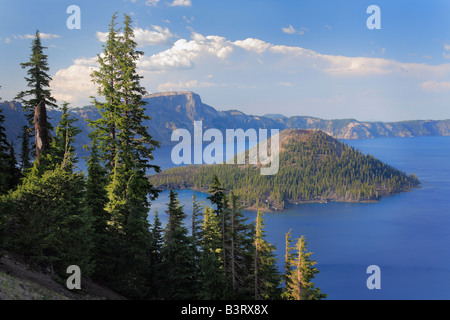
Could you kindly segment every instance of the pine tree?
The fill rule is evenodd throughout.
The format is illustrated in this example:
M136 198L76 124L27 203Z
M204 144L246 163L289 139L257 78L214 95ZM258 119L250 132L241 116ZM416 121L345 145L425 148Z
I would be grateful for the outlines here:
M223 299L224 295L225 277L223 269L221 247L221 240L220 223L214 211L211 207L205 207L203 216L202 233L202 246L199 266L200 270L201 289L197 297L203 300L216 300Z
M6 193L10 189L10 185L11 175L9 171L10 167L10 157L9 153L10 149L10 146L7 140L7 137L3 125L5 118L3 114L3 110L0 110L0 195Z
M122 254L120 257L120 263L121 267L120 276L126 286L126 292L128 297L135 298L144 298L148 297L150 293L149 288L151 272L150 271L150 258L152 247L152 241L150 229L150 225L147 219L149 208L149 204L147 198L148 180L142 171L136 171L129 181L127 190L127 219L123 226L122 230L123 234L121 244L122 248Z
M310 259L311 252L308 252L306 248L306 241L304 236L298 239L295 250L296 252L290 273L286 276L289 278L288 284L285 289L285 298L289 300L320 300L326 298L326 294L321 293L320 288L315 288L313 283L311 282L315 276L319 271L314 266L316 261Z
M6 214L10 221L6 229L9 240L9 248L28 258L35 263L47 268L60 275L65 275L66 268L70 265L78 265L86 276L92 272L91 251L92 247L91 226L92 221L84 209L83 194L85 186L83 174L69 172L56 166L55 170L49 170L38 176L32 170L14 192L10 193L4 199L7 210Z
M75 152L74 144L76 135L77 135L83 131L77 127L73 125L79 119L70 118L68 107L69 104L65 102L63 105L61 118L55 130L55 136L51 144L51 162L55 165L63 165L68 170L72 170L74 165L78 162ZM64 163L65 158L67 163Z
M221 237L222 243L220 248L222 255L221 261L222 261L224 273L227 274L228 270L228 255L229 253L227 249L228 245L227 241L228 227L229 220L228 219L230 213L228 200L225 193L225 188L223 188L217 176L214 176L213 181L208 192L211 195L207 197L215 207L214 211L217 217L220 222L221 232Z
M149 287L151 291L150 299L156 299L161 297L161 293L165 270L162 262L163 257L162 259L164 240L164 231L161 226L161 223L157 209L155 209L154 220L153 225L151 231L151 239L150 264Z
M196 292L200 290L201 283L199 282L200 276L200 268L199 266L201 258L201 250L203 233L202 232L202 210L201 212L202 207L200 203L198 202L196 193L194 193L192 199L193 205L193 209L191 221L191 228L192 250L192 258L193 256L195 270L194 271L194 279L196 279L195 288L192 290Z
M292 253L292 249L291 245L292 241L291 236L291 231L293 230L289 230L289 231L285 236L285 248L284 271L284 275L283 279L284 285L284 289L282 294L282 298L288 300L290 299L290 289L292 285L291 277L290 276L292 272L293 268L294 260L294 254Z
M159 173L159 167L151 164L153 157L153 151L159 146L158 142L153 140L151 136L148 132L148 128L143 125L144 121L148 121L152 119L144 113L147 102L143 100L143 96L147 93L144 87L141 86L140 81L143 77L138 74L137 69L137 62L144 53L136 50L137 45L134 39L134 33L131 27L132 22L130 16L124 14L124 30L123 35L120 39L121 43L119 59L121 80L120 101L121 101L119 122L117 122L118 136L117 138L122 152L123 161L127 164L128 160L136 169L153 170Z
M90 126L94 129L93 133L97 138L100 144L101 155L106 165L108 172L113 170L115 166L117 145L116 132L117 123L120 116L118 112L120 104L120 70L119 61L120 50L119 31L116 27L117 24L116 19L117 12L112 17L107 41L103 46L103 53L98 55L97 59L100 66L98 70L94 71L91 75L93 82L98 85L98 95L102 96L105 102L102 102L93 97L93 103L101 115L99 119L94 121L88 120Z
M25 114L27 118L29 127L34 129L36 153L36 158L39 162L40 156L48 153L50 146L50 132L52 128L47 118L46 109L47 106L57 107L55 99L51 96L51 92L49 88L52 79L48 74L49 70L47 58L43 50L48 48L42 46L39 30L38 29L32 42L30 60L25 63L21 63L21 67L27 70L28 77L24 77L30 90L22 91L15 98L21 102Z
M265 225L262 212L258 210L256 222L256 227L254 245L255 248L254 253L254 300L269 299L271 300L280 298L281 294L281 289L279 286L281 281L281 277L276 266L275 247L265 240L265 230L264 232Z
M125 27L122 35L117 27L116 14L111 19L109 35L102 54L97 56L100 68L92 73L93 81L98 84L98 92L104 102L94 99L93 102L101 114L101 118L95 121L90 121L90 125L93 129L91 136L96 138L99 143L99 153L107 171L108 181L106 188L108 200L104 208L109 216L109 230L116 248L115 252L111 256L114 265L112 273L119 277L121 273L125 273L121 286L126 286L125 290L134 290L143 287L145 275L151 249L151 237L147 217L151 201L157 197L159 192L150 184L146 176L149 170L159 171L159 167L152 164L154 150L158 145L148 133L148 128L142 123L151 119L145 115L143 96L146 90L139 85L141 78L137 72L137 62L142 53L136 50L136 46L130 18L125 16ZM127 268L127 264L134 264L133 267ZM123 260L130 254L128 261Z
M182 208L179 204L176 192L170 191L167 214L169 215L168 222L165 233L165 244L163 248L163 264L165 272L165 277L162 286L164 289L162 293L164 299L173 299L177 300L192 299L196 293L192 292L192 288L195 283L195 279L193 279L194 269L194 261L192 255L192 239L188 236L188 231L184 224L184 220L186 216Z
M250 281L253 275L251 271L253 264L253 229L252 225L248 224L247 219L242 213L243 209L239 198L231 191L229 195L231 204L230 211L229 235L226 236L229 238L229 272L231 279L232 293L232 297L241 299L249 297L251 294L249 289L250 285Z
M95 262L95 267L94 274L96 278L103 279L111 272L111 251L110 247L112 244L110 231L108 226L109 220L109 216L105 209L106 204L108 200L106 191L107 181L106 171L102 166L99 159L97 140L93 137L90 148L90 156L87 161L87 176L85 198L85 202L87 214L92 218L94 246L93 251L93 255Z
M19 182L21 175L20 169L19 169L17 161L14 147L14 143L11 141L9 144L9 151L8 164L9 179L8 188L11 190L15 188L19 183Z
M20 137L21 141L22 141L21 145L20 162L20 168L22 172L23 173L32 167L32 164L30 158L31 149L30 148L30 134L28 126L23 126L22 129L22 133Z

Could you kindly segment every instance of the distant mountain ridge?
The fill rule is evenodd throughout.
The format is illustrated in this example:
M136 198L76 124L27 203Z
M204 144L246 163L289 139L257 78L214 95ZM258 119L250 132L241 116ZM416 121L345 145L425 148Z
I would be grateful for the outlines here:
M149 127L149 133L163 145L172 144L171 139L172 131L178 128L193 131L193 121L202 121L204 129L215 128L223 132L227 129L277 129L281 130L288 129L318 129L337 139L369 139L381 137L449 136L450 136L450 120L419 120L396 122L363 122L353 119L326 120L307 116L298 116L288 117L278 114L271 114L264 116L249 115L237 110L220 111L202 102L201 97L193 92L167 92L148 95L143 99L148 102L146 114L153 119L144 124ZM16 141L20 135L21 129L26 122L20 103L16 102L2 102L0 106L6 118L4 126L9 140ZM75 118L82 120L76 123L83 130L76 141L78 151L82 152L82 145L89 143L88 134L89 128L85 119L97 119L99 115L98 111L92 106L71 109ZM55 127L62 113L57 110L49 110L48 114L51 122ZM14 146L19 147L20 142L16 142Z

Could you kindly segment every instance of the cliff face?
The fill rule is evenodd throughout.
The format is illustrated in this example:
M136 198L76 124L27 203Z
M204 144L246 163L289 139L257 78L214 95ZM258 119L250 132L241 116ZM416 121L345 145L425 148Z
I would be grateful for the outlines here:
M148 102L147 114L153 119L144 124L149 128L150 134L163 145L172 144L171 136L174 129L186 129L192 132L193 128L193 121L203 121L204 130L215 127L224 133L226 129L277 129L281 130L288 129L318 129L335 138L342 139L368 139L382 137L450 136L450 120L419 120L387 123L379 122L361 122L354 119L347 119L327 120L305 116L285 117L281 115L255 116L245 114L237 110L219 111L208 105L203 103L199 95L192 92L168 92L148 95L143 99ZM27 124L20 104L16 102L0 103L0 106L6 119L4 124L9 140L16 141L20 134L22 126ZM93 106L73 109L74 117L81 120L76 123L82 131L77 140L77 149L81 153L83 152L82 145L89 143L88 134L89 128L85 119L96 120L99 116L98 112ZM60 118L61 112L57 110L48 110L49 121L55 128ZM20 142L16 142L14 146L19 147Z
M171 136L174 129L186 129L192 132L194 121L202 121L204 129L213 128L220 129L224 134L226 129L236 129L240 128L244 130L252 128L256 130L261 128L274 129L284 129L285 125L272 119L248 115L236 110L228 111L218 111L212 107L203 103L199 95L191 92L168 92L149 95L144 98L148 102L147 109L147 113L153 119L146 124L149 128L150 134L162 144L171 144Z

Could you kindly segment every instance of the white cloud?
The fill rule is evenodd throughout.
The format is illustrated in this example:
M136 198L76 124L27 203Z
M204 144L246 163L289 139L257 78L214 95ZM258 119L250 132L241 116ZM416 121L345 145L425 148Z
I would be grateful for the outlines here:
M302 35L309 29L302 27L301 30L297 30L291 25L288 26L290 27L286 27L282 28L282 31L285 33L293 35L294 34Z
M146 0L145 3L146 6L157 6L157 4L158 4L160 0Z
M50 85L51 87L53 96L60 101L66 101L73 104L73 106L81 106L90 104L89 97L96 94L97 90L97 86L91 81L91 76L92 71L98 68L97 58L82 58L74 60L72 65L65 69L61 69L52 77L53 79Z
M450 91L450 81L440 81L442 82L432 80L431 81L427 81L421 84L421 86L424 91L431 92L439 93L444 92Z
M60 35L54 34L40 33L40 38L43 39L56 39L61 37ZM35 35L27 34L23 35L14 35L13 37L16 39L26 40L30 39L34 39L35 37Z
M153 30L147 29L143 29L138 27L133 30L134 32L135 40L139 47L154 45L168 45L172 44L172 40L176 35L172 34L168 28L161 27L154 25L152 27ZM108 32L101 32L97 31L96 34L97 39L101 42L106 42L108 37Z
M97 31L96 34L96 38L101 42L106 42L108 37L108 32L103 32Z
M268 50L272 45L268 43L258 39L250 38L248 38L244 40L238 40L232 43L235 45L244 49L248 51L251 51L260 54Z
M443 52L443 57L446 59L450 59L450 46L449 44L445 44L444 47L445 51L446 51L448 52Z
M177 40L171 48L149 57L143 57L138 65L145 70L159 70L179 68L185 69L188 68L192 68L196 61L200 60L200 58L210 57L219 59L220 60L226 59L229 54L233 51L232 43L222 37L216 36L206 36L196 33L192 33L192 40L188 41L184 39Z
M298 88L304 88L316 96L321 96L324 90L330 89L335 96L345 95L350 101L355 94L340 86L342 78L350 88L357 88L362 82L358 79L363 78L366 84L374 83L374 87L381 91L379 79L386 83L402 83L408 81L411 88L420 84L421 90L415 91L439 92L450 91L450 82L441 81L450 77L450 63L437 65L422 63L405 63L391 59L367 57L354 57L324 54L308 49L296 46L275 45L255 38L234 41L215 35L206 36L192 31L190 39L179 39L172 44L170 48L148 56L142 56L138 63L139 72L143 75L149 75L149 79L144 78L142 83L148 91L189 90L204 88L218 88L225 85L235 88L253 88L258 91L270 85ZM90 78L91 69L96 67L96 58L75 59L72 65L57 72L53 78L52 87L53 92L58 99L63 99L81 106L89 103L89 95L96 95L96 89ZM139 31L135 36L145 43L158 43L161 39L150 41L152 31L164 35L164 27ZM315 78L326 76L323 87L313 85ZM311 103L319 104L321 102L312 100ZM213 73L215 83L210 81ZM306 77L295 76L301 73ZM322 103L331 104L329 100ZM330 87L333 83L337 87Z
M173 2L168 5L171 6L190 6L188 7L192 6L191 0L174 0Z
M134 29L135 39L139 46L156 45L170 45L175 35L171 33L169 29L158 26L152 26L153 30L138 28Z

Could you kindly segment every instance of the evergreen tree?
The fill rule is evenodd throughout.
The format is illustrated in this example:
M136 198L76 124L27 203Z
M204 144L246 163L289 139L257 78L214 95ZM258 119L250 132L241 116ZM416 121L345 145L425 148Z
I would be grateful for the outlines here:
M154 222L151 231L151 240L150 265L149 286L151 289L151 294L149 298L156 299L161 297L162 283L165 275L164 274L165 270L163 268L162 259L164 240L164 231L161 226L161 222L159 218L158 210L155 208Z
M149 204L147 198L148 180L142 171L137 171L129 180L127 191L127 219L123 226L122 230L123 234L121 243L122 251L120 258L121 269L119 274L121 279L125 280L123 285L127 284L125 293L132 298L144 298L148 297L150 293L149 288L151 272L150 268L152 244L150 225L147 219L149 208Z
M50 268L54 272L64 276L68 265L78 265L86 276L92 272L91 252L92 244L91 220L84 209L83 194L85 185L83 174L69 172L56 166L55 170L49 170L41 175L36 175L33 171L26 177L18 188L3 199L9 221L6 231L9 241L8 248L27 257L32 261L41 266Z
M258 210L256 222L256 228L254 244L255 249L254 254L254 300L267 299L278 299L281 295L281 290L280 286L281 278L276 266L275 247L265 240L265 230L264 232L265 225L262 212Z
M304 235L298 239L295 250L296 252L290 273L286 276L289 280L285 289L285 298L289 300L320 300L326 298L326 294L321 293L320 288L315 288L312 280L319 271L314 266L316 261L310 259L311 252L308 252L306 248L306 241Z
M232 296L234 298L243 299L251 296L251 292L250 288L251 284L253 261L253 253L254 249L252 240L254 236L253 233L253 226L247 223L247 219L242 213L243 209L238 196L237 196L231 191L229 196L231 204L230 209L229 235L227 237L229 240L229 270L228 272L231 278Z
M41 40L40 33L38 29L32 42L30 60L25 63L21 63L21 67L27 70L28 77L25 77L29 90L21 91L16 97L21 103L30 128L34 128L34 132L36 143L36 156L39 161L41 154L44 155L49 151L51 125L48 121L46 111L47 106L57 107L55 99L51 96L50 83L52 79L48 74L49 70L47 56L43 51L47 48L42 45Z
M159 171L159 167L152 164L154 150L158 145L148 133L148 129L143 123L151 118L145 116L145 103L142 99L146 91L140 84L141 77L137 73L137 62L142 53L136 50L130 16L125 16L125 27L122 35L117 27L115 13L110 24L110 29L107 41L103 47L103 54L97 56L100 68L92 73L93 81L98 84L98 94L103 97L103 103L94 98L94 103L102 116L98 120L90 121L90 126L94 129L91 135L99 141L99 154L105 164L108 176L106 212L109 216L109 227L111 239L116 245L111 257L114 265L112 273L119 277L121 273L125 273L122 284L130 290L139 291L144 285L144 273L148 273L149 256L151 249L151 234L148 223L147 216L150 206L150 202L158 196L158 192L149 182L146 176L149 170ZM127 264L134 264L132 268L127 269Z
M11 173L9 172L10 168L10 154L9 156L10 146L8 142L6 134L3 125L5 118L3 114L3 110L0 110L0 195L6 193L10 189Z
M63 165L68 170L72 170L74 165L78 162L75 153L75 149L73 145L75 141L75 137L82 131L77 127L73 125L79 119L70 118L68 107L68 103L65 102L63 105L61 118L55 130L55 136L52 141L51 148L51 162L55 165ZM64 163L65 159L67 163Z
M9 176L9 180L8 187L10 190L15 188L19 183L19 182L21 175L20 169L19 169L17 161L13 142L11 141L9 145L9 151L8 164L9 170L8 168Z
M284 289L282 294L282 298L288 300L289 300L290 296L290 291L289 291L292 286L291 275L293 269L294 259L294 255L292 252L292 248L291 244L292 242L291 235L291 231L293 230L289 230L289 231L285 236L285 248L284 271L284 275L283 279L284 285Z
M119 59L121 80L120 99L121 103L120 110L120 115L117 124L118 135L117 139L123 154L122 157L125 163L130 162L134 168L147 170L151 169L159 173L159 167L151 164L153 157L153 151L159 146L159 142L155 141L148 132L148 128L143 125L144 121L148 121L152 119L144 113L147 102L143 100L143 96L147 93L144 87L141 86L140 81L143 77L138 74L137 69L137 62L144 53L136 50L137 45L134 39L134 33L131 27L132 22L130 16L124 14L124 30L123 35L120 39L120 52Z
M225 191L216 175L213 178L213 182L208 192L211 195L207 197L215 207L214 211L220 223L221 238L222 242L220 249L222 254L221 261L223 265L223 270L226 276L228 269L228 252L227 248L228 246L227 242L229 209L229 205L228 200L225 193Z
M170 193L167 214L169 215L168 222L165 233L165 243L163 249L163 264L165 272L165 277L162 286L164 289L162 293L164 299L173 299L178 300L191 299L197 294L191 290L195 282L193 278L194 272L194 261L192 255L192 239L189 237L187 228L184 225L184 220L186 216L178 202L177 194L171 190Z
M30 158L31 149L30 148L30 132L28 126L23 126L22 129L22 133L20 137L21 141L22 141L21 145L20 162L20 168L22 172L23 173L32 167L32 164Z
M93 137L90 148L90 156L87 161L87 176L85 197L85 201L87 213L93 220L93 234L94 242L93 255L95 262L95 268L94 273L95 277L104 280L106 276L111 272L111 262L110 258L111 254L111 236L108 224L109 222L109 216L105 209L106 204L108 200L106 191L107 181L106 171L102 166L99 159L97 140Z
M196 287L192 290L196 292L199 291L200 285L201 285L199 281L200 277L200 268L199 266L201 258L201 250L203 233L202 232L202 213L201 209L202 207L200 203L198 202L196 193L194 193L192 199L193 205L193 209L191 221L191 228L192 250L192 255L194 260L194 264L195 270L194 279L196 279Z
M201 289L198 295L198 299L209 300L216 300L223 299L224 295L223 289L225 285L225 275L223 269L221 247L221 240L220 223L214 211L211 207L205 207L203 216L202 233L202 246L199 266L200 270Z
M120 72L119 60L120 50L119 31L116 27L116 12L112 17L107 40L103 47L103 53L96 56L100 66L98 70L94 71L91 75L93 82L98 85L98 94L102 97L105 102L102 102L93 97L93 103L101 115L99 119L94 121L88 120L90 126L94 129L93 133L99 141L102 159L105 163L108 171L112 171L115 166L117 145L116 132L117 123L120 116L118 111L120 103Z

